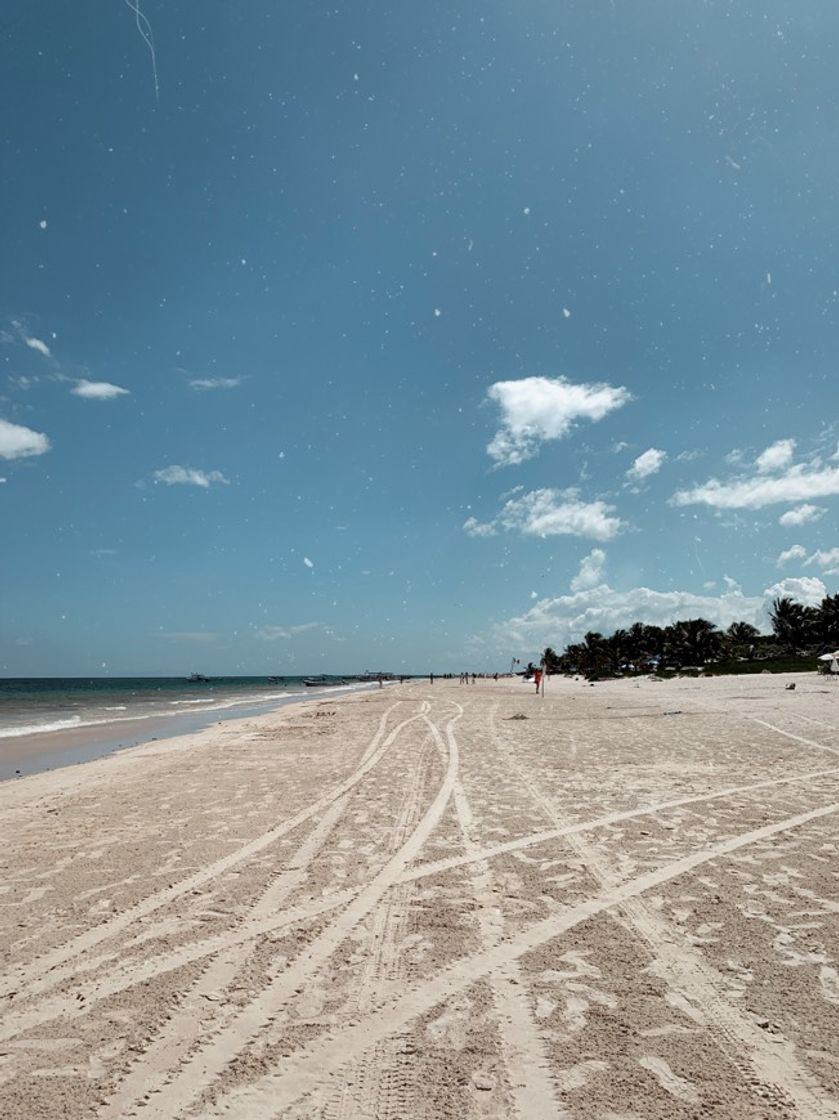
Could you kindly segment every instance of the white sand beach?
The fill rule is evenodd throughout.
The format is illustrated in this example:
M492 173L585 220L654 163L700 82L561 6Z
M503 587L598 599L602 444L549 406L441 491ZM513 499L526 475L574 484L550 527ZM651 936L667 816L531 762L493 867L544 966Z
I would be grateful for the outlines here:
M552 677L543 699L518 681L419 682L302 705L0 785L3 830L0 1115L18 1120L173 1120L190 1117L418 1120L561 1117L576 1120L754 1120L839 1117L839 686L814 676L759 676L585 684Z

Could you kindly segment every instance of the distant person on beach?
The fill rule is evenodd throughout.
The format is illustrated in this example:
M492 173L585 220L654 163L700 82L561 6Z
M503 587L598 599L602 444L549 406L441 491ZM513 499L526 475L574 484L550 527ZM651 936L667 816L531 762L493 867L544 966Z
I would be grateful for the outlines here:
M433 685L434 681L434 675L432 671L429 676L429 680L431 685Z
M535 669L533 674L535 682L536 689L537 695L539 692L542 679L542 671L539 669Z

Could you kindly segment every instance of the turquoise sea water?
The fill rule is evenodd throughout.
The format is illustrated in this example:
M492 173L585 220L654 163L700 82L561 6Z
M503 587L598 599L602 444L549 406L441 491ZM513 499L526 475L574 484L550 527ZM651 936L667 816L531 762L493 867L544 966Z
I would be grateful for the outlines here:
M218 677L207 682L191 683L184 678L0 678L0 739L143 719L170 717L191 712L227 712L242 707L266 704L287 699L294 694L304 696L319 690L305 688L302 677L296 676L272 682L265 677Z
M196 731L222 720L259 714L288 703L373 687L368 683L342 684L342 678L325 678L319 687L305 687L303 677L295 676L272 682L264 677L224 677L193 683L181 678L0 678L0 780L95 758L126 746Z

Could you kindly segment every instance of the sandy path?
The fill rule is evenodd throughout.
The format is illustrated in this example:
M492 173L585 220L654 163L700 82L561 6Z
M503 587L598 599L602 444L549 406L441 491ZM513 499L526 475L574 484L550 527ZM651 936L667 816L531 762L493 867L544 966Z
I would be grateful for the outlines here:
M0 1114L21 1118L207 1117L352 1119L553 1117L613 1119L839 1117L839 767L824 767L839 750L839 695L813 677L786 693L782 677L675 682L551 683L544 701L513 682L415 684L295 709L202 732L187 743L163 744L0 787L0 810L15 829L3 853L3 1018L0 1024Z

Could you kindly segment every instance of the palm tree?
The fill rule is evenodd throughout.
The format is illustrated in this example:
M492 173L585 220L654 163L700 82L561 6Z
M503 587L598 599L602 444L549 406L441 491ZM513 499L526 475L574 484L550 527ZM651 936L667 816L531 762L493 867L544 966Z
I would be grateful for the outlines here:
M741 656L751 655L756 641L760 635L756 627L746 622L738 621L731 624L725 633L725 642L730 655Z
M658 626L635 622L626 633L626 650L628 658L638 667L646 665L653 659L660 659L664 652L665 646L665 631Z
M770 615L773 631L778 641L790 651L794 651L805 645L810 638L814 636L814 631L819 619L819 612L794 601L789 597L781 597L773 600Z
M581 644L581 663L580 668L583 673L588 676L595 674L607 667L608 660L608 651L606 645L606 639L598 632L587 632Z
M823 599L818 610L818 629L820 638L823 643L836 648L839 644L839 594L834 594Z
M670 658L680 666L687 664L701 665L717 657L720 650L722 637L715 625L707 620L699 618L677 621L664 631L668 635L667 652Z
M562 659L565 672L577 673L584 671L583 667L585 659L585 647L580 643L572 643L567 646Z
M626 630L618 629L604 643L606 656L612 672L620 672L626 663L630 659L628 634Z

